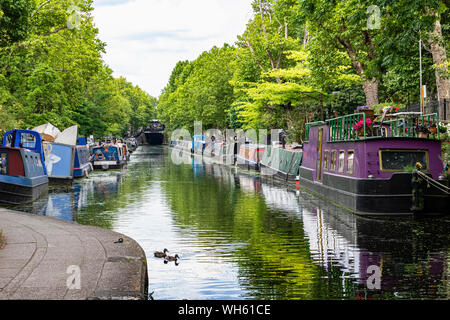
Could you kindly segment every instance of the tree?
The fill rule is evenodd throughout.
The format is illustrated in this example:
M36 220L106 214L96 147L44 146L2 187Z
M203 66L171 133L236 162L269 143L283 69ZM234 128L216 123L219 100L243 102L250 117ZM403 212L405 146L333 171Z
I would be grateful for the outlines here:
M345 52L349 58L352 66L360 78L366 97L366 104L370 106L378 104L379 100L378 91L382 71L375 41L381 32L378 28L371 29L367 23L369 18L368 11L368 7L377 3L372 1L354 0L348 0L337 2L333 0L298 0L301 16L308 21L308 29L317 42L323 48L323 52L327 50Z

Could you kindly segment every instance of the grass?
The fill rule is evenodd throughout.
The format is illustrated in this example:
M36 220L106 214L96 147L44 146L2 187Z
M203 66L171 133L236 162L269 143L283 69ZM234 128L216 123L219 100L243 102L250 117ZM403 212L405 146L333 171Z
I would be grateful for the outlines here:
M2 249L6 243L6 240L2 232L3 232L0 228L0 249Z

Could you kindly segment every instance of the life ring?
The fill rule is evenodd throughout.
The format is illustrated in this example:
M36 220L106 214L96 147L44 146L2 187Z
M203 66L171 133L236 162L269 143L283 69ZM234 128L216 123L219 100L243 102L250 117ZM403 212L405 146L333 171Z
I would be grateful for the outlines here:
M105 157L103 153L98 153L97 156L97 160L101 161L105 160Z

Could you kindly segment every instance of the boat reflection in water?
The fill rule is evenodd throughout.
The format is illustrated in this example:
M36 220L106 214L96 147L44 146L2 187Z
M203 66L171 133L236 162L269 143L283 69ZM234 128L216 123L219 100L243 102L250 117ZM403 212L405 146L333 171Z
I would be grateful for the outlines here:
M91 203L93 199L97 202L106 200L117 195L120 185L123 180L123 174L119 172L115 173L101 173L90 175L89 179L75 181L72 187L66 187L54 188L45 195L33 203L13 208L19 210L35 214L56 218L67 221L77 221L77 213L85 209Z
M445 280L448 276L448 246L446 238L449 231L448 220L441 223L426 218L420 219L415 218L373 219L358 216L345 211L302 191L291 190L276 180L268 179L255 175L250 175L234 168L213 164L198 158L192 161L194 177L198 177L200 172L204 172L228 185L233 185L246 193L253 194L263 197L265 204L270 210L275 211L294 222L302 224L309 260L321 268L331 287L340 287L343 299L437 299L448 298L448 284ZM288 259L292 252L279 252Z
M159 146L142 146L134 153L126 171L95 172L86 179L75 181L74 186L67 189L55 189L38 201L28 211L77 221L81 224L103 227L125 234L137 240L147 254L149 272L153 275L149 281L149 291L154 299L250 299L273 300L298 299L446 299L450 298L449 265L449 218L392 217L371 219L353 215L307 193L288 186L276 179L260 176L254 172L217 164L205 157L200 157ZM165 248L182 255L181 263L177 266L153 258L153 252Z
M448 226L444 223L441 230L436 230L434 224L431 229L426 219L414 221L410 219L385 220L381 219L369 219L351 214L339 209L327 207L324 202L303 193L304 198L310 197L310 201L305 201L302 210L302 219L313 261L321 266L328 274L338 276L343 282L347 279L354 279L352 289L357 289L355 298L362 299L380 298L385 299L445 298L447 294L441 281L448 277L448 254L436 253L445 249L445 241L441 242L439 238L444 240L445 234L437 235L436 232L448 230Z

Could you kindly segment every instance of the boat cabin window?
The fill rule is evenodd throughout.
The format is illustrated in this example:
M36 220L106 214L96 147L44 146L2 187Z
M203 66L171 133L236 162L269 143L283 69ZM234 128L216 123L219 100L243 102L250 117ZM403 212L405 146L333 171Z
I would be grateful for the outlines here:
M422 170L426 171L429 167L428 162L428 151L424 150L397 150L392 149L388 150L380 150L380 161L381 171L399 172L403 172L407 168L415 167L416 162L420 162L422 165Z
M5 139L4 143L6 147L12 147L14 144L14 138L13 134L8 134Z
M344 172L345 156L345 151L341 150L340 152L339 150L339 157L338 168L338 172L344 173L342 172Z
M0 175L7 175L7 164L8 166L7 159L7 153L5 152L0 152Z
M331 153L331 166L330 171L335 171L336 169L336 150L333 150Z
M20 147L24 148L33 149L36 147L36 138L34 135L27 133L21 133Z
M328 170L329 155L329 151L327 149L324 153L324 170Z
M355 151L351 150L347 152L347 174L348 174L352 175L354 171L354 152Z

